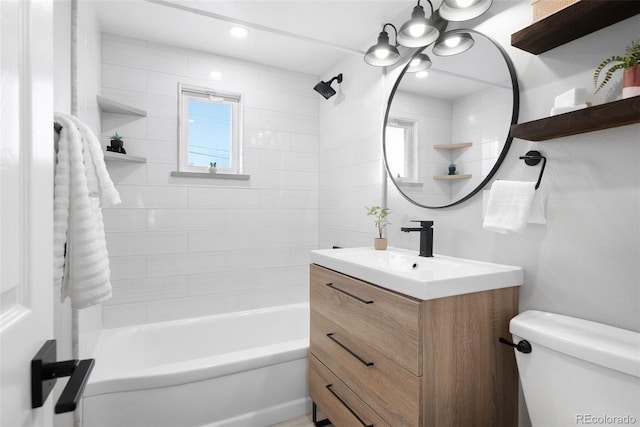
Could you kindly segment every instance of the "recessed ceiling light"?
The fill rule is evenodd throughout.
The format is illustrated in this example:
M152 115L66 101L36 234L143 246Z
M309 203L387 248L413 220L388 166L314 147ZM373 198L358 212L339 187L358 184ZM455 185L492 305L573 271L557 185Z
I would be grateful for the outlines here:
M233 37L240 38L245 38L248 34L248 29L244 27L236 26L229 28L229 32Z

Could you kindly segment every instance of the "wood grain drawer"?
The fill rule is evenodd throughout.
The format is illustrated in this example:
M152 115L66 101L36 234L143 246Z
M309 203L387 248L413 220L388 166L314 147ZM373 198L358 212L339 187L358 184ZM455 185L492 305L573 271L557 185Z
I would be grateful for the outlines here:
M420 426L420 378L413 374L319 313L315 310L311 310L311 337L310 352L316 357L366 403L390 424L394 426Z
M309 393L314 402L326 413L334 426L339 427L385 427L390 426L343 383L313 355L309 355L308 362Z
M421 310L420 302L411 298L405 297L353 278L340 274L312 263L310 274L311 281L310 292L311 308L334 322L384 355L416 375L422 375L422 337L420 332Z

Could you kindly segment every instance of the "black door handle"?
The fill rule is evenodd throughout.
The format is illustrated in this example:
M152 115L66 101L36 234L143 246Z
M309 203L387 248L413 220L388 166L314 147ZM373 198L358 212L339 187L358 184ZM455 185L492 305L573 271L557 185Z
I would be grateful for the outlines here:
M47 340L31 361L31 386L32 408L42 407L59 377L71 376L55 406L55 414L74 411L81 397L95 363L95 359L77 360L72 360L57 362L56 340Z

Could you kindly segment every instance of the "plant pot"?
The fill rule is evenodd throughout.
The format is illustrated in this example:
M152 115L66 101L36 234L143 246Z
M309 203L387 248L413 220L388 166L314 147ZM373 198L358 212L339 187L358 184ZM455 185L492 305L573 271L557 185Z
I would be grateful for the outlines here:
M623 99L632 97L640 95L640 65L636 65L624 70L623 77L623 84L622 97Z
M375 238L374 241L374 248L377 250L386 250L387 248L388 241L387 238Z
M119 149L123 148L123 141L121 140L117 140L111 139L110 141L110 145L113 150L116 151L121 150Z
M209 173L210 173L214 174L217 173L217 167L215 167L211 166L210 168L209 166Z

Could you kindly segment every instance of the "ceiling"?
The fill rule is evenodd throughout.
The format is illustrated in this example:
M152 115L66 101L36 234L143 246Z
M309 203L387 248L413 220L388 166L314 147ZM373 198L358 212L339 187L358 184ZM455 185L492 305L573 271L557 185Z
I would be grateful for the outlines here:
M172 0L93 0L101 27L101 31L250 61L322 77L323 72L348 55L363 56L365 51L376 42L377 36L385 21L400 24L408 18L416 0ZM229 28L237 24L249 28L249 35L244 39L235 39L229 35Z

